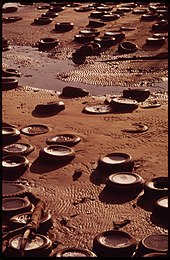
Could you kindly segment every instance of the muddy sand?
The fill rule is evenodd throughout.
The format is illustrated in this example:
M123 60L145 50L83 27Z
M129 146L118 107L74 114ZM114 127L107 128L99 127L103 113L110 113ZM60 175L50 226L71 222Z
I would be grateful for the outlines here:
M97 233L114 228L113 222L120 222L128 218L131 222L119 229L129 233L139 241L146 236L155 233L168 234L167 226L152 218L152 206L150 201L143 201L143 191L135 197L119 195L108 191L106 187L106 174L97 170L99 156L114 152L121 152L130 154L134 160L133 172L139 174L145 181L155 177L168 176L168 111L167 100L161 92L153 93L150 83L160 82L162 78L167 77L168 59L161 60L121 62L117 63L103 63L104 69L98 62L95 75L91 73L95 67L95 57L90 57L85 64L78 66L76 71L67 73L67 78L60 72L60 79L68 85L70 81L74 85L79 87L79 81L91 85L93 80L98 85L114 85L115 82L126 88L132 82L139 86L144 82L150 82L147 86L151 87L152 98L160 101L161 107L145 109L139 104L138 108L132 112L126 113L92 114L81 113L84 107L90 105L103 104L108 93L103 96L88 96L80 98L65 98L61 96L54 90L49 91L40 89L32 89L30 85L24 86L19 84L18 88L2 92L2 122L12 124L19 130L26 125L35 124L43 124L49 127L49 132L39 135L32 136L21 134L21 139L17 142L31 143L36 149L28 155L29 167L18 180L25 185L27 189L46 202L46 210L52 214L53 226L49 231L48 236L52 241L59 241L59 247L78 247L92 249L93 239ZM18 7L17 15L22 15L22 20L14 23L3 23L2 30L3 37L9 39L11 45L31 46L43 37L57 37L62 44L50 54L53 58L68 59L71 52L82 45L73 41L74 36L78 33L80 29L85 28L88 23L90 12L75 12L74 8L66 7L51 24L41 26L31 25L33 19L45 11L38 9L39 4ZM150 28L154 22L141 22L138 17L130 12L115 21L107 22L107 25L100 28L101 36L106 30L119 28L126 25L134 25L139 29L126 32L126 40L135 42L139 47L138 53L142 55L153 55L163 52L167 52L167 37L165 44L159 48L150 48L145 45L146 38L152 35ZM82 140L73 147L76 155L72 161L64 165L47 163L39 160L39 150L47 145L45 140L50 136L63 133L71 133L79 136ZM37 104L50 102L51 101L63 101L66 108L54 116L38 116L33 112ZM75 23L74 29L64 34L51 32L56 22L67 21ZM148 126L148 131L140 133L128 133L121 131L125 128L131 127L132 123L141 123ZM101 59L116 57L118 44L102 52ZM118 73L108 72L105 66L113 66L118 67ZM8 50L2 54L2 61L5 67L6 61L3 55L8 55ZM130 67L137 71L128 72ZM91 71L88 76L85 71ZM20 69L22 73L22 65L20 64ZM81 81L81 74L84 79Z

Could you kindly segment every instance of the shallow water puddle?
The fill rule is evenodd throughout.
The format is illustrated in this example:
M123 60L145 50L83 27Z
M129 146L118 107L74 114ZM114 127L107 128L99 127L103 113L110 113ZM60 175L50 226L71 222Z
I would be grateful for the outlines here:
M72 86L76 87L85 88L92 95L105 95L109 94L114 95L121 94L125 87L121 86L113 86L94 85L77 82L67 82L56 78L56 75L63 72L66 72L78 69L79 65L75 64L71 59L61 60L49 58L47 52L42 52L38 51L38 48L34 48L29 46L11 46L11 49L2 53L2 66L19 70L22 74L20 78L18 78L20 86L27 86L40 89L54 90L58 92L62 92L63 87L68 86ZM159 83L155 83L151 85L151 92L157 91L161 91L163 93L168 90L168 80L166 77L163 82Z

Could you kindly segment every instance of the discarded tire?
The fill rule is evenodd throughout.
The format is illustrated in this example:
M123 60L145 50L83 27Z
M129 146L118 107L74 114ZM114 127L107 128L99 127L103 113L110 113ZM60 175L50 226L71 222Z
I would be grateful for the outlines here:
M16 79L10 78L6 77L8 78L2 78L2 90L9 90L14 89L18 87L18 80Z
M3 22L8 23L16 22L17 21L22 20L22 17L20 16L12 16L8 17L3 17L2 20Z
M34 125L29 125L22 128L21 127L21 131L20 129L21 133L28 135L37 135L46 133L50 130L49 129L46 125L36 124L32 124Z
M14 77L12 76L16 77L20 77L21 75L21 74L18 70L10 68L3 68L2 71L2 77Z
M116 31L106 31L104 34L104 36L107 36L114 37L116 42L123 40L125 37L125 33L124 32Z
M166 196L168 193L168 177L155 177L157 178L153 178L145 182L144 187L144 195L148 197L148 198L151 197L159 198L163 196Z
M78 136L73 134L61 134L57 135L54 135L47 138L46 142L48 145L53 144L57 144L61 145L72 146L80 142L81 140L82 139Z
M100 44L102 48L103 47L110 47L114 45L115 43L115 38L110 36L105 36L97 38L93 41L96 43Z
M39 48L42 49L46 49L53 48L59 44L59 40L58 39L50 38L43 38L39 40L38 45L39 43Z
M157 45L161 46L161 45L165 44L165 38L163 37L157 37L159 38L153 37L149 37L146 39L146 43L147 45L156 46L154 45L158 46Z
M15 180L21 176L26 170L29 164L29 163L28 159L23 156L19 155L7 155L2 157L2 178L5 180Z
M92 29L88 29L80 30L79 33L82 34L86 36L94 34L96 36L98 36L100 33L101 32L94 28L90 28Z
M84 97L89 95L89 92L85 89L79 88L77 87L67 86L63 88L62 92L62 96L69 97L69 98Z
M65 248L56 250L56 251L54 255L56 257L96 257L96 255L91 251L87 249L72 247L67 247L69 248Z
M24 257L34 257L37 255L40 257L48 257L52 250L52 241L44 235L38 234L35 233L34 235L33 233L31 239L27 243L24 252ZM21 253L19 249L20 241L22 237L21 233L20 235L13 236L9 241L8 256L11 257L11 256L20 257Z
M95 114L105 114L112 113L113 111L110 105L105 105L105 104L103 105L87 106L83 108L82 112L84 113Z
M65 10L65 7L63 6L52 6L54 7L50 7L49 11L52 12L57 12L55 13L61 12Z
M142 239L139 243L138 250L141 255L149 253L157 252L166 253L168 252L168 235L160 234L154 234L147 236Z
M132 53L138 50L138 46L135 44L131 42L125 41L127 42L123 42L118 45L118 51L122 53Z
M75 53L80 56L82 55L85 56L98 55L100 53L101 49L101 45L95 42L89 42L91 43L87 43L82 46L78 49L77 49Z
M133 11L133 8L129 7L119 7L118 6L117 11L122 11L126 13L126 12L130 12Z
M123 129L122 131L128 133L140 133L144 132L148 130L148 126L145 125L140 123L134 123L133 122L132 127Z
M140 9L135 9L131 12L134 14L144 14L148 12L148 9L146 8L138 8Z
M131 98L139 102L142 102L146 100L150 95L150 90L148 89L139 88L135 89L137 88L131 89L130 88L128 89L123 90L123 97L126 98Z
M109 153L102 156L98 159L98 166L99 170L100 170L106 173L106 174L112 172L110 173L123 172L131 172L133 168L134 164L134 161L131 155L129 154L118 152L112 152L114 153Z
M120 31L132 31L138 29L136 27L130 26L124 26L120 28Z
M48 24L52 22L54 20L52 18L48 17L38 17L40 18L35 18L34 21L35 24L42 25Z
M166 219L165 218L167 219L168 213L168 196L164 196L166 197L162 197L158 199L155 203L154 208L154 213L158 215L159 217L159 219L164 219L162 218Z
M9 224L12 229L16 229L24 226L28 224L31 220L32 212L30 211L28 212L22 213L15 215L9 219ZM37 230L38 234L39 233L45 234L50 229L52 225L52 221L51 214L47 213L44 213L40 221L40 224Z
M91 34L85 35L81 34L77 34L76 36L75 34L74 40L79 43L86 43L94 40L96 36L95 34Z
M33 151L35 149L33 145L25 143L15 143L13 144L7 145L2 148L2 150L3 154L8 155L27 155Z
M159 21L159 22L152 25L152 30L154 31L163 32L167 32L168 30L168 21L166 20L163 20Z
M157 19L158 15L156 14L150 13L146 13L142 15L141 18L142 21L153 21Z
M63 145L50 145L41 149L40 148L39 156L44 160L55 162L61 162L68 161L74 158L75 157L75 153L74 149L71 148Z
M52 102L43 103L45 104L40 104L36 105L35 110L35 111L39 113L46 114L55 112L57 113L65 109L65 105L63 101L59 101L55 102L56 101L50 101Z
M94 9L94 7L90 6L83 6L85 7L81 6L83 7L78 7L74 9L76 12L86 12L90 11Z
M15 142L19 139L20 139L20 131L15 128L11 127L2 127L2 144L4 145Z
M2 213L3 219L7 220L8 219L17 214L29 211L32 209L32 205L28 199L20 197L10 197L8 198L3 198L2 201Z
M73 29L74 25L73 23L69 22L63 22L59 23L56 23L55 26L55 30L61 32L67 32Z
M105 231L98 234L94 237L93 244L93 250L96 255L100 257L113 257L111 256L118 257L131 257L134 252L136 248L136 243L137 245L135 238L130 235L129 233L122 231L115 230L111 230L109 231Z
M17 6L10 6L2 8L2 13L10 13L15 12L19 9L18 8Z
M21 184L12 183L10 182L2 181L2 197L4 198L8 197L12 197L21 196L25 194L26 192L25 186Z
M98 21L90 20L88 26L94 27L98 28L96 27L101 27L106 25L106 23Z
M127 172L119 172L109 175L109 176L106 183L107 187L111 190L119 192L138 192L142 190L144 182L143 178L139 175L135 173Z
M120 97L116 98L113 98L110 103L111 108L112 106L113 111L118 112L131 112L136 109L138 108L138 102L136 100L128 98Z
M89 16L89 18L102 18L103 15L109 13L106 11L93 11L95 12L91 12Z
M42 14L41 17L48 17L53 18L58 17L58 13L50 11L47 12Z
M102 20L107 22L108 21L112 21L116 20L120 18L120 15L118 14L104 14L101 18Z
M95 8L97 9L95 10L100 11L110 11L114 8L111 6L99 6Z

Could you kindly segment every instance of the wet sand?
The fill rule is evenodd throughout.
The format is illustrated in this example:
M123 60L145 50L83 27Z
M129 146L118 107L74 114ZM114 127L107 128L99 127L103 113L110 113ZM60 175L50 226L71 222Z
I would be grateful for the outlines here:
M30 124L46 124L51 131L41 135L29 136L22 134L19 142L31 143L36 149L27 156L30 163L28 170L22 175L21 180L30 191L45 201L47 210L51 211L54 226L49 232L48 236L54 241L60 241L59 247L71 246L92 249L93 238L98 232L113 229L113 222L129 219L130 223L120 229L130 233L138 241L148 235L155 233L167 234L167 226L152 219L152 206L149 200L143 202L143 192L133 198L129 196L118 196L107 191L105 173L99 173L97 169L97 163L100 156L114 151L129 153L134 159L135 163L133 171L142 176L145 181L155 177L168 176L168 111L167 102L161 101L161 107L146 109L139 107L131 113L115 113L99 115L95 115L82 113L83 108L88 105L103 104L105 96L98 97L92 96L80 98L70 99L59 96L55 91L36 90L22 86L16 89L2 92L2 121L14 125L19 129ZM42 37L54 36L50 31L54 26L54 22L46 26L31 26L30 24L37 14L43 12L38 10L33 6L27 6L17 12L22 15L23 20L12 24L12 29L10 24L3 24L3 36L9 39L12 44L31 45ZM72 133L81 137L81 141L74 146L76 156L70 163L63 165L53 165L39 161L39 150L46 145L46 140L49 136L63 133ZM73 36L83 27L87 25L88 18L86 13L81 13L81 17L71 9L67 8L54 20L59 21L65 21L69 14L76 27L64 37L61 33L56 36L62 41L61 52L63 47L71 46L75 48L76 44L72 42ZM33 112L37 104L60 100L65 103L65 109L56 115L44 117L36 116ZM126 133L121 130L135 122L148 125L148 131L141 133ZM151 34L143 23L139 22L135 26L139 25L143 34L135 38L136 42L142 50L146 37ZM127 40L132 40L137 36L134 32L128 32ZM121 25L126 23L133 24L132 20L129 21L122 17L120 21ZM167 51L167 43L155 52ZM117 45L109 49L115 54ZM79 177L75 179L76 171L80 173ZM117 27L119 20L112 22ZM129 77L134 80L134 74ZM161 68L162 64L155 63ZM62 219L66 220L64 225ZM101 28L102 33L105 28Z

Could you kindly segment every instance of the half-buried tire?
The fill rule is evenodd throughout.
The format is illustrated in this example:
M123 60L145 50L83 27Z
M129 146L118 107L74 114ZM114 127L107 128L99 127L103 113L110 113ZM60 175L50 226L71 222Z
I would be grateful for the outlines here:
M49 161L58 163L63 162L69 161L73 159L75 157L75 153L74 149L71 148L63 145L50 145L41 149L40 148L39 157L44 161Z

